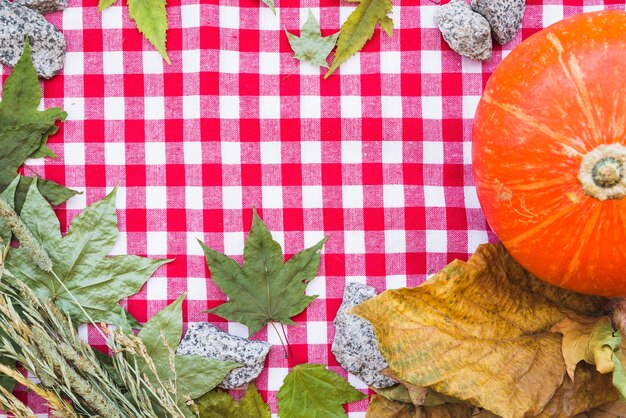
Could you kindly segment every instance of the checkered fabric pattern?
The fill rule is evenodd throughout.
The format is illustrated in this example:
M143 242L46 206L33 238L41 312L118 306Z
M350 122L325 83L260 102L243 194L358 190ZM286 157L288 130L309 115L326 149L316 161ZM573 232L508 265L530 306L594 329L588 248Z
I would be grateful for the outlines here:
M68 45L64 72L43 84L45 107L62 106L70 115L50 144L61 158L29 161L29 168L41 176L85 192L57 209L64 230L79 211L118 185L117 202L121 235L114 252L173 258L126 305L139 321L145 321L185 291L189 292L184 307L184 323L207 320L236 335L249 336L245 327L201 312L224 302L224 296L210 279L197 239L242 261L244 238L251 224L252 207L256 207L288 257L328 235L318 277L310 284L306 293L320 295L305 312L294 318L296 325L285 328L293 355L286 360L275 330L269 326L254 337L274 344L257 386L276 414L276 394L291 364L306 362L325 364L365 392L368 386L339 367L329 348L335 331L332 325L346 281L362 282L382 290L418 284L456 258L467 259L479 243L495 240L482 216L473 185L471 163L471 128L474 111L488 77L503 57L525 37L566 16L605 8L625 8L622 1L528 0L521 33L506 47L496 47L492 59L485 64L463 59L448 49L432 19L439 4L428 0L393 0L394 38L376 32L370 42L326 81L323 70L294 60L284 29L297 34L310 9L319 20L324 36L336 32L355 6L334 0L277 0L276 16L258 0L169 0L168 10L170 26L167 44L172 64L167 65L132 25L125 3L98 14L96 0L71 1L68 10L47 17L65 33ZM349 417L364 417L367 400L347 405ZM44 417L46 410L33 394L21 394ZM85 337L97 342L95 332L81 329Z

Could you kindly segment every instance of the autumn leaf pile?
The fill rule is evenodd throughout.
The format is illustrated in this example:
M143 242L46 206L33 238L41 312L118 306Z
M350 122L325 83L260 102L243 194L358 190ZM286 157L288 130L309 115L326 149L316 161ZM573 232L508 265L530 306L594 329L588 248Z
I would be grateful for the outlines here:
M603 311L607 302L602 298L577 294L542 282L518 265L501 245L482 245L468 262L455 261L419 287L387 291L355 307L352 312L372 323L380 349L389 366L385 373L401 382L399 387L379 391L370 404L368 417L442 416L463 417L467 416L536 417L571 417L618 400L625 388L621 338ZM624 403L618 402L605 407L623 411ZM596 409L591 416L601 416Z

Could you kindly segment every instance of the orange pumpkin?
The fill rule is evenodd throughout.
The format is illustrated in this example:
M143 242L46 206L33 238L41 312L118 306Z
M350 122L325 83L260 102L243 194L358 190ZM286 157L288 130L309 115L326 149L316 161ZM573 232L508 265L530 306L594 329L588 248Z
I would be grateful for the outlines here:
M606 296L626 297L626 11L604 11L578 15L559 22L531 36L512 51L497 68L489 80L476 112L473 129L473 164L478 197L487 220L495 233L518 262L541 279L561 287L584 293Z

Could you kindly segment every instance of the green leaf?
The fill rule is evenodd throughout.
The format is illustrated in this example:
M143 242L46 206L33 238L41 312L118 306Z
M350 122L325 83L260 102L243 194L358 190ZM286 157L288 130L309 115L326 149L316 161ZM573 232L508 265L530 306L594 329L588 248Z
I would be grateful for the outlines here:
M106 257L118 238L117 219L115 207L115 191L87 208L72 221L69 232L62 238L59 223L53 210L43 197L33 181L30 187L21 214L22 220L35 237L43 246L53 261L55 273L92 318L96 321L120 325L129 325L120 319L127 317L118 301L137 292L155 271L160 266L170 260L156 260L127 255L111 257ZM7 263L11 272L30 287L38 297L48 297L55 301L60 308L81 323L89 321L75 304L72 298L52 275L39 269L21 247L9 251Z
M229 298L228 302L208 311L229 320L237 321L249 327L251 336L257 332L270 321L276 321L286 324L293 324L290 318L302 312L316 297L304 295L307 284L317 275L320 259L320 253L326 237L312 247L297 254L284 263L282 250L279 244L273 240L269 230L254 210L252 226L244 246L244 268L225 255L209 248L203 243L199 241L204 251L212 279Z
M167 63L171 64L166 49L166 33L168 26L166 7L166 0L128 0L128 10L130 18L136 22L138 29L144 36L159 52Z
M104 10L110 7L118 1L116 0L100 0L98 6L98 11L102 12Z
M335 56L330 68L323 78L329 77L340 65L357 52L360 51L365 44L373 35L376 24L379 23L388 36L392 37L393 25L393 21L386 15L392 11L391 0L362 0L357 7L343 24L341 28Z
M74 196L83 193L65 187L53 181L40 178L37 178L37 185L40 192L53 206L59 205ZM15 204L16 212L20 213L30 187L35 177L26 176L22 175L15 194Z
M143 342L156 370L159 380L164 383L166 387L174 387L179 408L183 411L186 417L195 417L190 408L186 405L186 401L197 398L216 387L233 368L241 367L239 363L221 361L195 355L175 355L182 333L183 322L182 313L182 302L187 294L182 294L171 304L152 317L144 326L138 335ZM140 367L140 374L146 374L156 384L157 378L142 357L135 357Z
M319 25L316 19L309 9L308 18L301 30L301 36L298 37L286 31L287 36L292 49L295 53L294 57L302 61L306 61L312 64L328 68L326 59L336 44L339 32L322 38Z
M12 207L14 207L15 195L16 188L19 182L20 177L18 175L0 195L0 198L4 199ZM11 241L12 236L12 232L10 228L4 221L1 217L0 220L0 237L2 240L3 246L9 246Z
M328 418L338 418L347 417L342 406L345 403L366 399L366 395L358 391L339 375L326 369L324 365L314 364L301 364L294 367L286 377L277 395L279 414L281 418L306 418L316 416Z
M56 156L46 144L49 136L57 132L56 121L64 121L67 115L61 108L50 108L40 112L37 108L41 100L42 93L38 78L31 59L29 44L26 40L23 53L3 85L2 98L0 102L0 190L4 189L14 180L17 170L27 158L38 158L46 156ZM40 184L42 193L54 204L59 204L78 193L52 182L47 186L46 182ZM23 203L23 199L30 183L18 186L15 205L18 213Z
M208 392L196 401L199 411L199 416L203 418L222 418L226 417L233 418L271 418L271 413L270 408L262 399L253 381L248 386L246 392L239 402L238 402L226 393L220 390L215 390Z

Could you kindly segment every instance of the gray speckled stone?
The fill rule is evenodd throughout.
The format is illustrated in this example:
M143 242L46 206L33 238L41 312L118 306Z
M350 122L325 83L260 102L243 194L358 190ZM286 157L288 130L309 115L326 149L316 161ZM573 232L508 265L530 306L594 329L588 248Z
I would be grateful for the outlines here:
M240 387L256 378L262 371L266 357L271 347L270 343L262 341L254 341L231 335L206 322L190 324L188 331L175 352L180 355L191 354L201 355L210 358L225 361L232 361L243 363L243 367L232 370L218 386L225 389L232 389Z
M440 30L445 40L453 50L462 55L478 61L484 61L490 59L492 52L491 28L487 20L481 15L473 11L468 4L461 0L451 0L448 4L440 6L435 13L435 23Z
M25 6L38 12L42 14L45 14L63 10L68 6L68 0L13 0L13 3Z
M525 0L472 0L471 5L472 9L486 18L490 25L494 39L499 43L503 45L511 41L516 35L520 29L525 8Z
M342 303L334 320L335 336L332 346L332 351L340 365L354 375L360 378L371 387L380 388L396 385L396 381L381 374L381 370L385 369L388 365L380 352L374 333L373 327L369 322L345 312L365 300L376 296L376 290L369 286L353 282L346 285Z
M66 44L63 34L43 17L40 13L20 5L15 5L4 0L0 0L0 62L11 67L16 64L23 51L25 39L28 36L31 47L31 54L34 66L39 76L45 78L50 78L62 69Z

